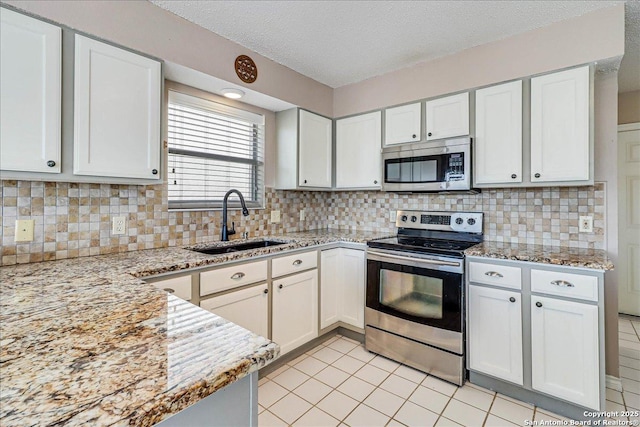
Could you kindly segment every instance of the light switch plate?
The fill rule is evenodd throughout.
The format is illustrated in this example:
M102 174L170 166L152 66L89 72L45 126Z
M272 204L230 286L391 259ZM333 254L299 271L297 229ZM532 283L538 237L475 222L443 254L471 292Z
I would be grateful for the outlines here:
M281 219L281 215L280 210L272 210L271 213L271 223L280 223Z
M589 233L593 232L593 217L591 216L580 216L579 219L579 232L585 233Z
M15 242L29 242L34 240L34 226L35 220L15 220Z
M300 221L304 221L306 217L306 214L304 209L301 209L299 213L299 219Z
M391 222L395 223L397 219L397 211L395 210L390 210L389 213L389 218L390 222Z

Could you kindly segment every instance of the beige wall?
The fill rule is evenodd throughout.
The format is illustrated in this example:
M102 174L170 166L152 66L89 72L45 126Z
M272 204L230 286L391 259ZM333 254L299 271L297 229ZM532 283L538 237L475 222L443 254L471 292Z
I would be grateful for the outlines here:
M88 33L106 40L204 73L237 84L325 115L331 116L333 92L331 88L292 70L162 9L145 0L111 1L19 1L9 0L4 3L71 28ZM250 85L243 84L236 75L233 66L235 58L242 54L248 55L257 63L259 74L257 81Z
M618 124L640 123L640 89L635 91L627 92L618 94Z
M335 89L334 94L334 118L421 99L473 88L613 57L623 56L624 52L624 4L603 9L498 41L469 49L462 52Z
M605 183L605 247L614 265L618 262L618 193L617 176L618 172L617 161L617 113L618 91L617 72L611 72L606 74L596 74L594 107L595 123L595 181ZM617 270L606 272L605 279L605 335L606 373L619 378L618 317L618 279Z

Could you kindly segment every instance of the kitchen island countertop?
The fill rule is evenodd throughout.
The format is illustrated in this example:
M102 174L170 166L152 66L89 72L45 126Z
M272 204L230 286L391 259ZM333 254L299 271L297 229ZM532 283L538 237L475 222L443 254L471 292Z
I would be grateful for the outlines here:
M4 425L50 425L83 426L129 425L150 426L184 409L225 386L263 367L278 357L278 345L200 308L142 282L146 276L199 267L328 243L347 242L362 243L384 235L373 232L322 230L272 236L268 239L284 241L283 245L221 255L205 255L182 248L167 248L0 267L0 419ZM207 246L224 246L230 242L210 242Z

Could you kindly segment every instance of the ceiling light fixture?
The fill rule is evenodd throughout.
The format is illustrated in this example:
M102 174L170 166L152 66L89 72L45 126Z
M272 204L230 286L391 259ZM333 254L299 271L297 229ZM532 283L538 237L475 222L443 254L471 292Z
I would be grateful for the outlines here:
M238 99L242 98L245 94L245 92L239 89L231 88L226 88L221 90L222 95L228 98L233 99Z

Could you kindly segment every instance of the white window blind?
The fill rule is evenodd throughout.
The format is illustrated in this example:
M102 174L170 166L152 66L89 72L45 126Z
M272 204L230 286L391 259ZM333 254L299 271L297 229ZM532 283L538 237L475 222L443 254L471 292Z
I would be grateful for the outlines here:
M174 91L169 91L168 122L168 190L169 208L177 209L218 208L222 206L223 197L228 190L234 188L242 192L248 207L263 207L264 191L264 116ZM233 196L229 201L229 206L239 206L237 197Z

